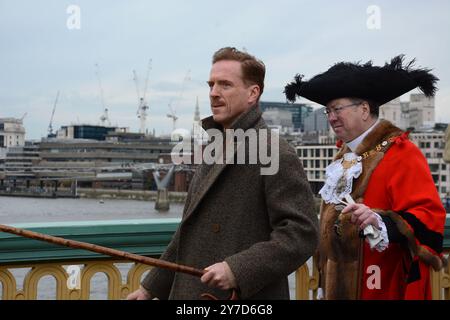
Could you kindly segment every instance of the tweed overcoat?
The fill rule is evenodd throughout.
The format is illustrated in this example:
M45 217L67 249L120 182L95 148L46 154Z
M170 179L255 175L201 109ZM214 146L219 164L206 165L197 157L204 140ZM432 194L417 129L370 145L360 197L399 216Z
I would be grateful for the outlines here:
M189 188L182 219L179 227L161 259L202 269L218 262L225 261L229 264L239 287L238 294L241 299L289 299L289 292L287 276L303 264L314 252L318 243L318 219L314 207L313 196L300 161L293 148L284 139L279 139L279 171L272 175L261 175L261 164L201 164L197 169ZM199 278L190 275L154 268L141 283L152 295L162 299L199 299L202 293L210 293L224 300L230 293L214 288L210 288L202 283ZM241 115L230 128L246 130L252 128L259 130L266 127L258 105ZM202 121L203 129L221 128L210 116Z

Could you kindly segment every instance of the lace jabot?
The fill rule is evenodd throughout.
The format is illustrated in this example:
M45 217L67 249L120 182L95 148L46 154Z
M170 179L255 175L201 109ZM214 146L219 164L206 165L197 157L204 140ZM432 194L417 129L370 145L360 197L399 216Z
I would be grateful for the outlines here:
M344 197L352 192L353 179L358 178L362 172L362 163L358 160L358 156L352 152L344 154L343 158L337 160L331 163L326 169L326 180L324 185L319 192L323 200L327 203L340 204L339 200L344 198ZM354 162L349 168L345 169L343 165L343 162Z

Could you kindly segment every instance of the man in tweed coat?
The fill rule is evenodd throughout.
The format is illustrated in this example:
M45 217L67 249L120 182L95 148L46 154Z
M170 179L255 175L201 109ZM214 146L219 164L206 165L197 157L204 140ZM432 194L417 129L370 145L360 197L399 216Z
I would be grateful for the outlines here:
M277 159L279 167L277 171L266 175L261 174L262 165L249 163L239 164L203 164L198 167L189 189L181 223L166 251L160 259L207 270L200 279L190 275L154 268L141 283L141 288L129 295L127 299L199 299L201 294L209 293L223 300L230 295L226 290L235 289L241 299L289 299L289 293L287 276L303 264L315 251L318 241L318 221L313 202L313 197L301 164L294 149L283 139L279 139ZM215 52L209 81L212 116L203 120L201 125L207 130L213 128L221 130L228 129L257 130L268 130L263 120L258 105L259 98L263 91L265 71L264 64L249 54L227 47ZM246 155L252 151L246 148Z

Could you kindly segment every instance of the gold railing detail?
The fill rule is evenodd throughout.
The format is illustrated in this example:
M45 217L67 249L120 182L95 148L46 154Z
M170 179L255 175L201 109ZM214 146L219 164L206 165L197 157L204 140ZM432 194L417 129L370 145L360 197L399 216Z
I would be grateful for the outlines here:
M98 273L104 273L108 280L108 299L111 300L120 298L120 292L122 285L121 275L120 272L114 264L105 263L96 263L90 264L83 268L81 274L81 300L88 300L90 296L91 280L93 276Z
M127 296L129 292L131 292L136 289L140 286L141 278L144 273L152 268L150 266L142 264L134 264L128 273L127 282L128 283L130 287L129 288L127 287L128 291L124 292L123 293L125 298Z
M433 300L450 300L450 264L447 264L441 271L437 272L433 270L431 272L431 276L432 296ZM447 253L448 255L448 250Z
M2 299L5 300L13 300L15 297L14 292L15 294L16 283L15 279L12 273L10 272L6 269L0 267L0 281L2 284Z
M152 267L140 264L133 264L128 261L94 260L92 261L70 262L71 265L80 265L79 281L80 285L79 288L68 289L68 285L69 275L64 267L70 265L67 262L60 262L28 265L24 264L0 266L0 281L2 285L2 295L1 296L3 300L34 300L38 298L38 286L39 282L43 277L50 276L54 278L56 282L56 300L86 300L90 299L91 291L91 280L96 274L101 273L106 274L108 285L107 298L111 300L125 299L128 294L138 288L143 274ZM17 281L13 274L10 270L18 269L31 268L26 274L23 281L23 290L17 289ZM126 283L123 283L121 273L115 264L119 263L128 263L132 264L131 268L128 270Z
M96 274L101 273L106 274L108 285L107 299L116 300L125 299L128 294L138 288L143 274L152 268L150 266L126 261L100 260L87 260L74 262L62 261L53 263L4 265L0 266L1 296L3 300L9 300L38 299L38 283L43 277L50 276L56 280L56 300L86 300L91 298L91 281ZM312 259L312 263L306 263L295 272L295 299L300 300L306 300L317 299L317 293L319 285L319 277L316 260ZM450 264L439 272L431 271L432 296L434 300L450 300ZM70 276L64 267L69 265L80 266L79 281L79 287L70 289L67 285ZM17 289L17 281L11 269L31 268L24 277L23 284L23 289ZM116 264L123 263L131 264L127 267L125 284L122 279L122 275Z
M37 299L38 289L39 280L46 276L52 276L56 281L56 300L63 300L68 299L67 279L67 275L63 267L59 265L55 264L45 264L43 265L33 267L26 275L24 281L23 288L24 288L23 292L17 292L21 298L23 296L27 300L33 300Z
M296 300L317 300L317 294L319 286L319 272L317 266L317 262L314 256L312 263L312 272L310 275L310 269L306 263L302 266L296 271L295 276Z

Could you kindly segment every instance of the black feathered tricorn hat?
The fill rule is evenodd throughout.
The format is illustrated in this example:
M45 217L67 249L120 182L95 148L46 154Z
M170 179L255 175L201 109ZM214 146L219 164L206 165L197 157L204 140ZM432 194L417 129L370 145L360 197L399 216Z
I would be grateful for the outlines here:
M325 105L333 99L342 98L358 98L370 100L380 106L400 96L417 87L428 97L434 96L436 89L435 84L439 79L430 73L431 69L413 69L414 59L410 62L404 65L404 55L398 55L383 66L373 66L371 61L364 64L344 62L337 63L325 72L315 76L308 81L302 81L303 75L296 75L294 81L286 85L284 92L288 101L294 102L297 96L303 97L320 104Z

